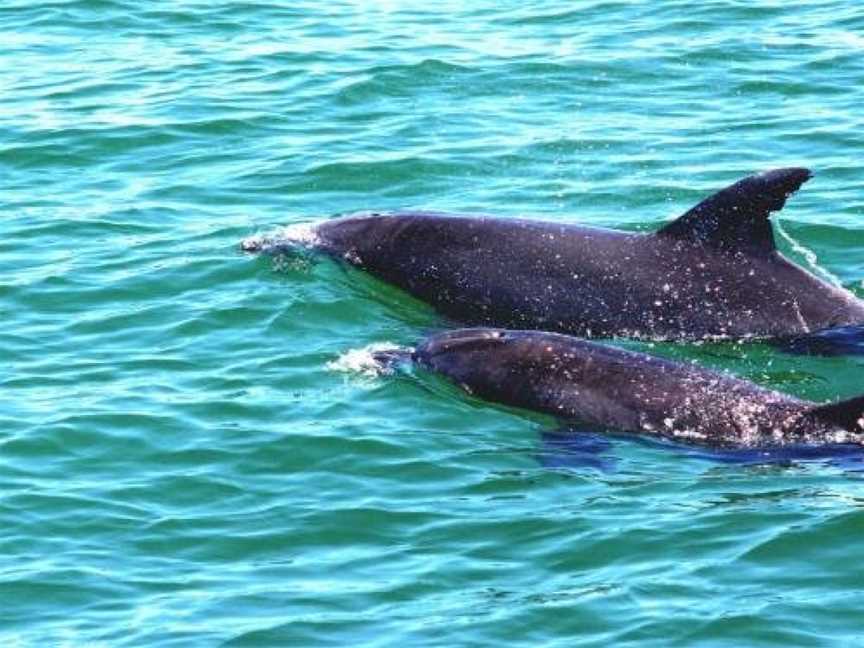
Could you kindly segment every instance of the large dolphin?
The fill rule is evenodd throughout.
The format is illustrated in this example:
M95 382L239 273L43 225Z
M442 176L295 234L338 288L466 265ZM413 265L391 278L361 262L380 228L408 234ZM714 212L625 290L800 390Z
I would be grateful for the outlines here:
M289 227L283 236L249 238L241 244L245 251L277 251L300 244L325 252L405 290L432 305L443 314L463 323L556 331L588 337L621 336L654 339L789 337L833 327L864 324L864 303L848 291L829 284L784 258L776 249L769 217L812 175L806 168L784 168L750 176L716 193L654 233L634 233L546 221L420 212L357 215L322 222L298 238Z
M743 449L853 445L864 445L864 396L831 404L809 403L720 372L555 333L480 328L456 330L434 335L424 340L410 356L415 362L445 376L470 393L487 400L553 415L563 420L584 425L593 430L609 430L668 438L679 442L714 448Z

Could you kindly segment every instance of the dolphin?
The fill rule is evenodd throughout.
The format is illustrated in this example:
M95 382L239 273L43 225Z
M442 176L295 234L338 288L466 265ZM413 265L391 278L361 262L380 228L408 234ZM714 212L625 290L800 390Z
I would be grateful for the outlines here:
M806 401L762 387L729 374L556 333L485 328L452 330L427 337L409 356L413 362L450 379L467 392L482 399L552 415L564 421L591 429L635 434L714 449L768 449L825 446L864 448L864 396L827 404Z
M397 286L434 306L441 314L464 324L553 331L588 337L627 337L660 340L791 338L828 328L864 325L864 302L848 291L830 284L784 258L777 250L769 215L783 207L787 198L812 176L806 168L784 168L746 177L711 196L656 232L636 233L538 220L427 212L368 213L324 221L305 230L302 237L288 227L284 235L251 237L241 244L247 252L276 252L300 245L319 250Z

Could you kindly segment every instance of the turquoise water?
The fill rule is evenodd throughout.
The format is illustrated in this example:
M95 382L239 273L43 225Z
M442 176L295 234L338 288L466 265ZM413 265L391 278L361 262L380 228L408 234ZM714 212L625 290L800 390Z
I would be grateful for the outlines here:
M740 176L774 166L807 165L817 174L789 203L780 222L784 252L864 296L864 173L861 163L864 92L864 12L852 2L625 2L333 3L58 1L43 4L12 0L0 7L0 178L0 354L0 643L5 646L608 645L861 645L864 574L859 564L864 494L860 475L828 462L752 467L713 463L633 441L614 440L611 471L566 465L540 434L552 421L483 404L420 372L378 377L343 371L345 353L375 343L409 344L441 323L427 307L360 274L305 258L273 259L242 256L236 244L250 234L343 211L413 207L518 214L632 229L650 229ZM863 359L784 356L764 345L657 346L655 351L734 371L765 385L816 400L861 394Z

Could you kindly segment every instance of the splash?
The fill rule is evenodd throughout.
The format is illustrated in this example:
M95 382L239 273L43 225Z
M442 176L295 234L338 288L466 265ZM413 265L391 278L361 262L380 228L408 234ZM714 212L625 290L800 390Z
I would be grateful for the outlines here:
M269 232L261 233L245 238L241 243L241 249L246 252L255 253L273 253L292 248L311 248L321 243L316 230L319 221L298 223L277 228Z
M332 371L358 374L365 377L377 377L387 375L392 375L395 371L396 360L409 355L413 349L399 346L388 342L374 343L358 349L353 349L346 352L336 359L326 364L326 368Z

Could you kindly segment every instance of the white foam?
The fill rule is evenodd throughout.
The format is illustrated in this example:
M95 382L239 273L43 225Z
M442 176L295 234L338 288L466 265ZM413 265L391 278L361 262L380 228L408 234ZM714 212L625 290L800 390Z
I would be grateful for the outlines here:
M803 257L814 273L830 283L835 287L843 289L842 283L839 278L819 264L817 255L814 251L804 246L792 237L782 226L779 217L774 223L776 231L784 238L794 251Z
M241 243L241 249L247 252L271 252L290 247L301 247L306 248L313 247L321 242L316 230L321 221L313 221L293 224L277 228L268 232L261 233L245 238Z
M402 347L388 342L374 343L358 349L353 349L344 353L337 359L327 363L326 368L332 371L356 374L367 377L377 377L394 373L394 368L391 363L383 362L375 358L375 354L388 351L398 351Z

